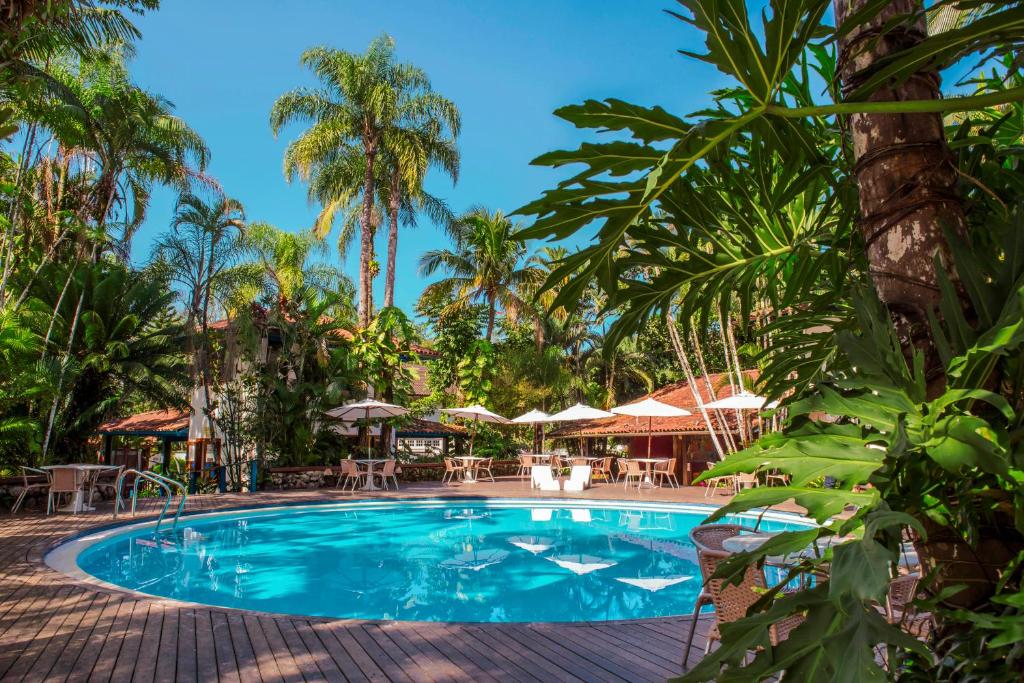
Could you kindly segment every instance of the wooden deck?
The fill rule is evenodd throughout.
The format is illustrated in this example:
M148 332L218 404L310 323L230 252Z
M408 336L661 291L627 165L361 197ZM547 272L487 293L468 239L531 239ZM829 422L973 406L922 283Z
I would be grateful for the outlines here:
M262 614L223 608L200 608L76 582L42 563L46 551L65 537L111 521L110 511L46 517L36 512L0 517L0 680L137 681L366 681L661 681L680 673L682 646L690 621L685 617L624 622L565 624L464 624L338 620ZM289 502L353 499L329 490L193 496L188 499L188 511ZM532 492L518 481L442 488L434 483L404 486L400 496L529 496ZM663 490L625 494L621 487L608 485L593 488L581 497L630 500L704 502L703 489ZM709 620L704 618L698 626L691 663L702 654ZM375 498L397 495L379 492Z

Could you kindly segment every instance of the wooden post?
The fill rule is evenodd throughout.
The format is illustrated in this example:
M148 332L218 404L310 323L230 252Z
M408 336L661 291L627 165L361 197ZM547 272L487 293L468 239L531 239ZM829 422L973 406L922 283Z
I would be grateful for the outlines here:
M103 464L108 465L114 464L111 462L113 449L113 435L109 434L103 434Z

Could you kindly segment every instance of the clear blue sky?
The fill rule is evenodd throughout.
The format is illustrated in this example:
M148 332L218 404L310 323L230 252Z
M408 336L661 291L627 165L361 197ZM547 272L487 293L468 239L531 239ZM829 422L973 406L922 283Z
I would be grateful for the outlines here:
M533 199L566 174L528 165L531 159L549 150L575 147L586 135L551 114L557 107L591 98L616 97L640 104L659 104L681 115L707 104L707 92L727 82L713 67L677 54L679 47L700 51L699 35L691 28L661 11L678 6L671 0L382 0L373 2L346 0L165 0L161 9L137 21L143 35L130 70L139 84L172 100L179 114L203 135L213 154L210 169L229 195L243 201L249 220L264 220L291 231L308 228L317 209L308 205L302 183L287 184L282 173L282 151L301 129L288 129L275 141L268 127L268 113L275 98L292 87L316 84L297 61L304 48L320 44L362 52L373 37L385 31L396 39L398 60L417 64L430 75L435 89L455 101L463 115L461 178L455 187L438 177L428 178L428 189L445 198L456 213L477 204L508 212ZM445 243L445 236L425 219L400 235L395 302L409 312L425 284L416 267L421 252ZM133 246L136 262L147 258L153 238L168 227L175 199L171 191L159 191ZM383 268L384 231L380 231L377 252ZM375 304L381 304L383 276L376 283ZM351 278L356 274L352 255L344 267Z

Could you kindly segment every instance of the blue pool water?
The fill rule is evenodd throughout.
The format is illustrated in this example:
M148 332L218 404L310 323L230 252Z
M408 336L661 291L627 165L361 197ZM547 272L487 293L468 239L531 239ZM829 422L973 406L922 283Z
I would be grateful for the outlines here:
M149 594L204 604L280 613L347 618L482 622L587 621L646 618L690 613L701 586L700 572L688 534L711 510L632 506L627 503L590 503L436 500L432 501L292 507L183 518L176 531L155 538L151 528L132 527L74 543L91 543L77 557L78 568L103 581ZM762 530L798 528L799 521L762 520ZM728 519L754 527L754 516Z

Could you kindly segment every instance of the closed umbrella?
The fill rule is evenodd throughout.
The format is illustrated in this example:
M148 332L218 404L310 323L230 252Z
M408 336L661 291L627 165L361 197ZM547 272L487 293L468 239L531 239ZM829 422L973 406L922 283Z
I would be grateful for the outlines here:
M651 458L651 453L654 417L680 417L692 415L691 411L658 401L649 397L643 400L633 403L615 407L611 409L612 413L637 417L648 417L647 457Z
M442 409L441 411L449 415L469 420L473 420L473 427L471 433L470 450L468 455L472 456L475 437L478 422L486 422L502 424L507 424L510 422L507 418L492 412L480 405L474 405L461 408Z
M543 452L544 446L544 430L543 425L551 420L551 416L543 411L534 409L511 420L512 423L519 424L541 425L540 451Z
M549 417L549 420L553 422L564 421L579 421L615 417L614 413L591 407L581 403L578 403ZM584 437L580 434L581 455L583 454Z
M410 412L407 408L370 399L350 403L327 411L327 415L346 421L354 421L362 418L368 422L372 419L383 419L405 415ZM368 439L367 444L367 456L370 457L370 444Z

